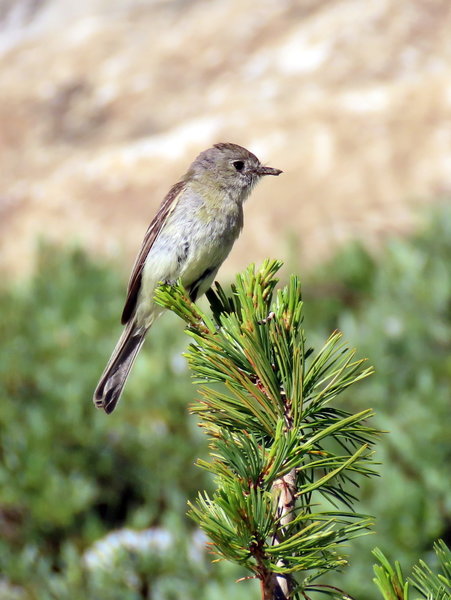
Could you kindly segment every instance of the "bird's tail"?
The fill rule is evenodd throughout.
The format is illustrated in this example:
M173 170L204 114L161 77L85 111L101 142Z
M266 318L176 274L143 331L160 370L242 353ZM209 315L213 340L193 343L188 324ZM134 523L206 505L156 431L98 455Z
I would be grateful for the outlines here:
M148 327L138 327L132 319L126 326L121 336L101 377L94 393L93 400L96 406L103 409L109 415L114 409L119 399L134 361L143 343Z

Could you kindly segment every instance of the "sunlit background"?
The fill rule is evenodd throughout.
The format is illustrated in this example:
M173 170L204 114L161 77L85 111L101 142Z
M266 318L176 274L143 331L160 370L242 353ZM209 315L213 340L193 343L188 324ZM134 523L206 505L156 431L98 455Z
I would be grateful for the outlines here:
M351 567L335 581L358 598L374 600L371 548L377 545L408 569L419 557L428 558L435 538L451 539L451 426L450 393L451 361L451 3L447 0L77 0L0 0L0 272L3 289L0 300L0 427L0 599L145 598L215 600L221 598L259 598L256 582L234 583L245 573L226 565L211 565L202 538L185 516L186 500L211 483L193 463L207 447L186 407L194 394L182 355L186 343L179 323L170 315L161 320L137 363L117 413L108 419L91 407L91 393L120 329L118 323L127 275L147 226L161 200L199 151L220 140L245 145L267 164L284 170L283 176L262 182L245 207L245 229L219 276L226 281L249 263L276 256L304 278L307 336L318 345L336 326L376 368L376 375L345 400L353 409L375 408L377 426L389 432L380 443L381 478L361 490L362 510L376 515L375 533L349 549Z

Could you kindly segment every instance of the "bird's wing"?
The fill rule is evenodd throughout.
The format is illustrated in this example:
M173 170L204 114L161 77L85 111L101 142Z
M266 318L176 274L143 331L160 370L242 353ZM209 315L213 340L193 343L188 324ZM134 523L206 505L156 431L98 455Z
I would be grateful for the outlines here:
M121 319L122 324L126 324L134 313L140 288L143 269L146 259L157 237L177 203L185 187L185 181L180 181L172 187L164 199L156 215L149 226L146 233L139 253L134 264L128 285L127 296Z

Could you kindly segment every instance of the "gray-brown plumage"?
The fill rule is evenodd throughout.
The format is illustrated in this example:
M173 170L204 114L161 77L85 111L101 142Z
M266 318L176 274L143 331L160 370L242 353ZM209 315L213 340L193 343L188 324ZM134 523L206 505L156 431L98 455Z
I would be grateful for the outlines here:
M243 203L258 180L265 175L279 175L282 171L261 165L256 156L241 146L229 143L220 143L203 152L197 157L181 180L173 186L163 201L144 238L142 246L134 265L128 286L127 296L122 315L122 324L126 325L94 393L94 403L108 414L114 410L134 361L143 343L147 331L162 310L154 301L154 292L160 282L173 282L180 279L194 301L209 288L219 268L229 253L243 226Z

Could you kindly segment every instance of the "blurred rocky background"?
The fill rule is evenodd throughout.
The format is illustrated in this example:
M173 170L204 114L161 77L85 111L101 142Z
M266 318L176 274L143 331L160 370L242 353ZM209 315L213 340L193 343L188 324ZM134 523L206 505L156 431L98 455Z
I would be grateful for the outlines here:
M253 260L287 254L286 240L296 236L300 242L296 251L304 269L322 260L348 238L358 238L375 248L388 233L410 231L415 207L451 192L451 5L449 0L228 0L1 0L0 5L0 201L1 269L17 275L31 266L37 235L63 242L75 239L91 250L109 256L128 269L150 219L167 190L200 150L217 141L232 141L250 148L264 161L285 170L283 178L264 182L246 207L246 229L222 273L229 273Z
M167 314L155 326L135 366L118 410L109 418L92 407L91 394L120 331L119 319L128 272L149 222L165 193L199 151L218 141L232 141L250 148L266 163L284 170L283 176L262 182L246 205L245 231L219 274L223 283L237 270L268 256L286 259L286 269L303 275L307 342L318 348L336 327L376 368L376 374L347 394L343 406L355 412L372 406L376 413L374 425L386 431L377 448L381 477L353 491L361 500L361 511L375 516L375 533L350 544L350 567L330 581L360 600L376 600L378 593L371 581L374 545L407 569L420 558L429 559L434 539L451 540L451 391L451 2L445 0L0 0L0 437L0 600L189 600L258 599L256 581L234 582L247 574L224 563L212 564L204 539L186 517L186 501L213 483L193 462L207 455L207 443L186 408L195 393L182 354L187 342L181 322Z

